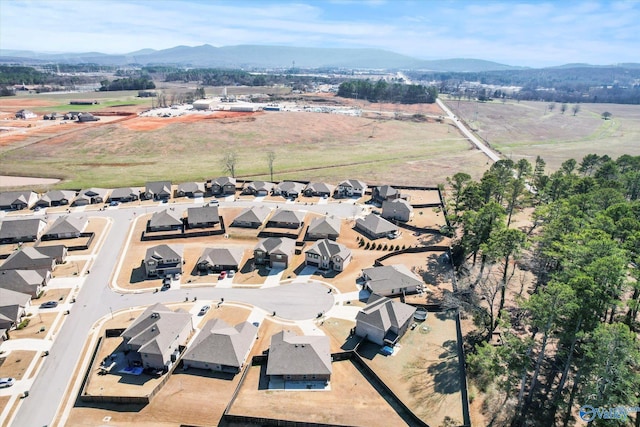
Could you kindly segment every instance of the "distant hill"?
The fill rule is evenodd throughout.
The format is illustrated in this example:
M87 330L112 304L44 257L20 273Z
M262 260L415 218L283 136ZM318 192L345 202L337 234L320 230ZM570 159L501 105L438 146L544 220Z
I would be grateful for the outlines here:
M200 46L179 46L162 50L144 49L121 55L110 55L96 52L78 53L45 53L0 49L0 62L16 62L27 63L31 59L34 63L51 62L75 64L82 63L94 63L100 65L125 65L129 64L150 65L169 65L199 67L211 67L257 69L273 68L277 69L300 68L394 69L420 69L436 71L479 71L517 69L521 68L477 59L423 60L380 49L357 49L309 48L278 46L247 45L229 46L218 48L207 44Z

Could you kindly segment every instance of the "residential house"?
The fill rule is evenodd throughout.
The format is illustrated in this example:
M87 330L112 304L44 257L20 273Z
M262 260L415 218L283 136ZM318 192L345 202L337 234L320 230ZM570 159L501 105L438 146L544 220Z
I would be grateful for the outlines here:
M310 248L305 251L305 265L318 267L323 270L343 271L351 261L352 257L351 250L345 246L329 239L323 239L315 242Z
M168 231L178 230L183 231L183 220L181 214L180 214L173 210L166 209L155 213L151 217L147 226L147 231L151 232Z
M384 186L374 187L372 191L372 199L376 202L381 204L385 201L389 201L394 200L401 198L401 192L389 185L382 185Z
M7 192L0 192L0 210L21 210L31 208L35 203L38 199L37 193L30 191L11 191Z
M8 289L0 288L0 329L5 329L9 330L19 324L25 313L25 309L29 306L31 299L30 295Z
M339 197L361 197L365 194L367 187L365 183L359 180L354 179L351 179L340 182L335 190L335 195Z
M24 242L31 242L39 239L47 224L43 219L22 219L20 220L7 220L0 223L0 244Z
M371 239L373 240L384 237L392 237L396 236L399 230L397 226L375 214L371 213L364 218L357 218L355 228Z
M145 190L140 197L146 200L169 200L172 196L172 185L170 181L157 181L146 183Z
M56 262L54 258L44 254L37 249L32 247L24 247L11 253L7 259L0 266L0 270L45 270L50 272L54 269Z
M236 178L227 176L225 177L219 177L215 179L207 181L208 186L212 195L218 195L227 194L225 195L235 194L236 188Z
M56 264L61 264L65 262L66 257L68 253L68 248L64 245L58 245L40 246L36 248L39 253L43 255L47 256L53 259Z
M205 193L205 187L204 183L189 182L187 183L183 183L178 185L177 192L177 197L190 197L188 198L204 197Z
M275 186L275 184L271 182L259 181L254 181L252 182L246 183L242 191L242 194L247 195L252 195L260 197L268 196L271 192Z
M331 216L329 217L320 217L312 220L307 230L306 238L310 240L327 239L336 240L340 234L341 222L340 218Z
M148 249L143 262L145 270L146 276L150 278L182 273L183 259L183 247L180 245L174 245L162 244Z
M388 298L374 293L370 297L365 307L356 315L356 325L355 334L379 345L387 345L394 346L404 334L407 330L412 320L415 311L415 307Z
M409 221L413 214L413 208L407 200L403 199L397 199L389 201L384 201L382 204L382 211L381 216L386 219L391 220L396 220L405 222Z
M257 265L267 265L273 268L286 268L289 266L289 262L295 253L295 240L290 238L282 237L268 237L260 240L254 248L254 263Z
M273 195L279 195L286 198L297 198L301 194L305 187L304 183L289 181L283 181L276 185L273 189Z
M138 192L132 188L128 187L122 188L117 188L113 190L109 198L109 202L117 202L124 203L137 200L139 199L139 192Z
M46 270L41 271L37 270L0 270L0 288L14 291L30 295L33 298L38 297L44 286L46 286L51 276L50 272Z
M301 227L303 223L305 215L304 212L288 210L284 209L277 209L273 214L267 223L267 227L284 228L293 229L297 229Z
M89 222L87 217L83 217L61 216L63 217L58 217L51 227L42 235L42 240L50 240L74 238L78 238L85 230Z
M330 184L319 182L311 182L303 189L303 194L307 197L325 197L323 196L330 197L334 192L336 186Z
M181 309L173 311L161 304L157 303L147 308L121 335L126 350L133 352L139 357L144 368L158 369L166 371L177 359L179 355L179 346L184 345L194 329L191 314Z
M299 336L289 331L282 331L272 336L268 353L266 374L270 380L276 382L285 381L316 381L328 383L332 372L329 336Z
M68 190L51 190L44 194L35 204L36 207L45 208L47 207L64 206L72 204L76 197L76 192Z
M102 188L89 188L91 189L82 190L78 195L75 200L72 204L72 206L84 206L92 204L101 204L105 203L108 199L109 190Z
M244 252L243 248L225 247L223 248L205 248L196 265L197 269L202 272L218 272L226 270L238 270L243 258Z
M258 327L246 321L232 327L223 320L218 318L209 320L185 353L182 359L185 369L190 368L203 369L234 374L240 372L250 352L257 335Z
M217 206L206 206L205 207L187 208L187 225L189 229L198 228L210 228L215 226L220 223L220 218Z
M384 296L389 296L416 293L422 290L424 286L424 281L418 276L413 273L403 264L395 264L387 266L381 266L364 269L362 276L365 288L374 293Z
M264 222L268 216L271 211L271 209L265 206L254 206L249 208L244 209L233 221L231 225L236 227L259 228Z
M23 109L21 109L15 113L15 118L18 119L30 119L37 118L36 114L29 110Z

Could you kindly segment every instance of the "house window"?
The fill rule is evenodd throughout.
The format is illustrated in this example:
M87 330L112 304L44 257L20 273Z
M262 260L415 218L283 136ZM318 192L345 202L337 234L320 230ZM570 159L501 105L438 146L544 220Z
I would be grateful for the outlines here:
M290 380L291 380L291 375L287 375L286 374L285 379Z
M277 259L281 259L284 257L281 255L276 255L275 258Z

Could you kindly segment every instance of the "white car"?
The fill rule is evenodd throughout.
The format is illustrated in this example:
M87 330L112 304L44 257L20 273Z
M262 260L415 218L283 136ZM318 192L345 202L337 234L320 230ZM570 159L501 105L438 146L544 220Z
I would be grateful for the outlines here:
M13 378L0 378L0 388L7 388L13 386L15 382L15 379Z

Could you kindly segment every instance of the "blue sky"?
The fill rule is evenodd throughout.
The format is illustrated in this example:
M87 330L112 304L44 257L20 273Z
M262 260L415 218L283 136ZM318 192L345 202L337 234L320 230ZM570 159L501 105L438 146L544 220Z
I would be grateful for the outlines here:
M476 58L514 65L538 67L577 62L604 64L640 61L640 1L538 1L354 0L326 0L272 1L268 0L204 1L143 0L139 1L104 0L56 0L36 1L0 0L0 48L37 51L126 53L145 48L162 49L182 45L200 45L227 46L243 44L259 44L313 47L381 48L423 59Z

